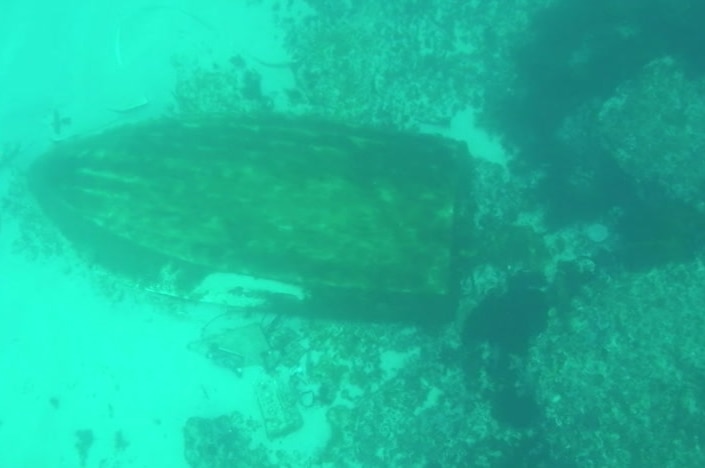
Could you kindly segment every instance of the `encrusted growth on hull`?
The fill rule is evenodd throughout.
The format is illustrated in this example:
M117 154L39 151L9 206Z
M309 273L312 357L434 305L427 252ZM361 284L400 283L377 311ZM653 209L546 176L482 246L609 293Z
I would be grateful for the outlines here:
M384 130L357 128L323 121L277 117L243 118L212 116L189 120L165 119L116 129L93 137L63 143L39 161L33 171L36 188L49 214L71 231L80 226L87 232L77 244L88 244L100 257L103 250L136 249L128 258L155 257L149 261L174 264L203 274L219 272L256 276L303 287L314 301L324 297L323 309L337 296L358 310L369 299L375 305L400 302L407 309L420 297L444 308L452 289L457 187L466 172L458 170L467 160L463 147L446 139ZM191 297L197 281L182 295Z

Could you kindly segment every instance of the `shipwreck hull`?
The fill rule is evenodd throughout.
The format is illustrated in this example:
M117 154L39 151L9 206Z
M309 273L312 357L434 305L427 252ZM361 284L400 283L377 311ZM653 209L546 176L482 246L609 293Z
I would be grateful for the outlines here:
M250 297L252 303L278 301L279 306L295 312L367 319L406 318L413 319L448 316L454 308L457 275L460 187L467 192L468 158L463 145L442 138L355 127L313 120L275 117L244 118L213 116L190 119L166 119L122 127L94 136L63 142L39 159L31 171L31 183L43 208L82 252L135 283L188 299L235 305Z

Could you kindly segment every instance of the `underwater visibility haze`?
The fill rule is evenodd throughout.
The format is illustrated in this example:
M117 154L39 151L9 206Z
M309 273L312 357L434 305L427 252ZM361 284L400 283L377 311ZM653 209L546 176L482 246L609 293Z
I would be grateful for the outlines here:
M312 0L78 2L63 4L10 0L0 24L0 467L122 468L156 466L193 468L278 467L696 468L705 465L705 252L705 61L703 57L705 3L688 0L509 0L504 2Z

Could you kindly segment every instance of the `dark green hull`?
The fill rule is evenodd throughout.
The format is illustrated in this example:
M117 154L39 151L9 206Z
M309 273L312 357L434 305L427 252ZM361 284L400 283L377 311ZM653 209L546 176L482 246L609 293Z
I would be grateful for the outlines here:
M467 177L465 148L455 142L428 136L358 128L312 120L271 117L254 119L215 116L190 120L161 120L111 130L99 135L62 143L38 161L31 173L33 186L44 208L74 242L96 260L143 285L154 285L169 270L174 294L191 299L229 303L197 289L209 273L248 275L297 286L303 294L289 294L303 300L299 311L368 318L405 317L452 312L454 298L458 188Z

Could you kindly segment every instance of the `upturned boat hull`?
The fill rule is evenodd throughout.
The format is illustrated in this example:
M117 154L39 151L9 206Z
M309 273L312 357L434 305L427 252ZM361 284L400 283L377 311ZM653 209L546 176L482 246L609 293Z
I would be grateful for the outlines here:
M236 305L267 303L285 298L287 304L298 304L296 312L368 319L448 317L455 305L459 186L467 188L468 158L464 146L449 140L429 136L361 128L312 120L275 117L245 118L213 116L194 119L167 119L121 127L93 136L60 143L37 162L31 172L32 185L43 207L76 245L94 259L138 284L188 299Z

